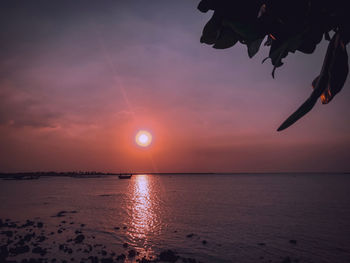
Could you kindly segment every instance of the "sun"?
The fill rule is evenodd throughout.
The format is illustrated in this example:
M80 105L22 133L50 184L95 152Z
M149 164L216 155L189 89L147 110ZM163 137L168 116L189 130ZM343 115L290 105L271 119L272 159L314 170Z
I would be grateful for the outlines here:
M152 136L151 133L145 130L139 130L136 135L135 137L135 141L137 145L143 147L147 147L151 144L152 140Z

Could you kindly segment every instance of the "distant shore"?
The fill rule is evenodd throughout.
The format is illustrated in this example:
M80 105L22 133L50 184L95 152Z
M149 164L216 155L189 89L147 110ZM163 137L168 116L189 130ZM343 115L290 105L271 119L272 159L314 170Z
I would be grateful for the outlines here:
M123 173L107 172L85 171L58 172L53 171L47 172L24 172L8 173L6 172L0 173L0 179L11 180L29 180L38 179L41 177L64 177L87 178L95 178L107 176L116 176L128 174L137 175L149 174L156 175L252 175L263 174L274 175L282 174L286 175L309 174L350 174L350 172L167 172L163 173L145 172L129 172Z
M84 172L81 171L77 172L29 172L7 173L0 173L0 179L19 180L24 180L37 179L41 177L55 177L59 176L66 177L89 178L93 178L107 176L116 176L129 174L136 175L148 174L161 175L169 175L192 174L216 174L214 173L144 173L140 172L130 173L132 172L126 173L101 172L90 171Z

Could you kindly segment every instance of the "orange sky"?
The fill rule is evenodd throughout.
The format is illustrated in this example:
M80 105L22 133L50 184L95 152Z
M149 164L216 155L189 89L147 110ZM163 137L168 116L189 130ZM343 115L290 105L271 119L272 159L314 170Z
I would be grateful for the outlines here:
M210 14L204 15L196 10L196 1L160 1L149 4L139 1L106 1L104 5L96 5L93 1L56 3L25 4L21 8L2 5L2 15L5 19L0 28L1 39L5 39L0 55L0 172L29 171L48 171L91 170L121 172L238 172L301 171L349 171L350 141L350 111L348 105L350 94L350 85L348 80L343 90L328 106L317 104L311 113L283 133L275 132L279 124L295 110L311 92L311 82L320 70L326 46L323 42L312 56L298 53L286 57L284 66L276 71L276 79L271 78L272 65L260 62L268 53L264 48L255 59L249 60L245 48L239 45L227 50L215 50L199 43L201 31ZM151 131L154 140L150 148L142 149L134 144L134 136L139 128Z

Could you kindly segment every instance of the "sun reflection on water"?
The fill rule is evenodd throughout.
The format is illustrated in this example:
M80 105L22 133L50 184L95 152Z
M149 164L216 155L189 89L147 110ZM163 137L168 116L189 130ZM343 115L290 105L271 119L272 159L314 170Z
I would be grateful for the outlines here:
M131 227L130 231L131 239L135 242L139 242L139 241L147 243L147 241L155 228L156 222L157 221L155 197L153 192L153 188L150 182L150 176L146 175L136 175L133 179L132 187L131 192L132 196L132 200L130 209L131 215Z

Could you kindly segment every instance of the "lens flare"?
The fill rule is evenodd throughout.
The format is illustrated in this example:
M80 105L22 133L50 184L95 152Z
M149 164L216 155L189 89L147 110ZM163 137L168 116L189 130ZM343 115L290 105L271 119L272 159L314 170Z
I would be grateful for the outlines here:
M135 141L137 145L142 147L146 147L150 145L152 141L152 137L151 133L145 130L139 130L135 137Z

